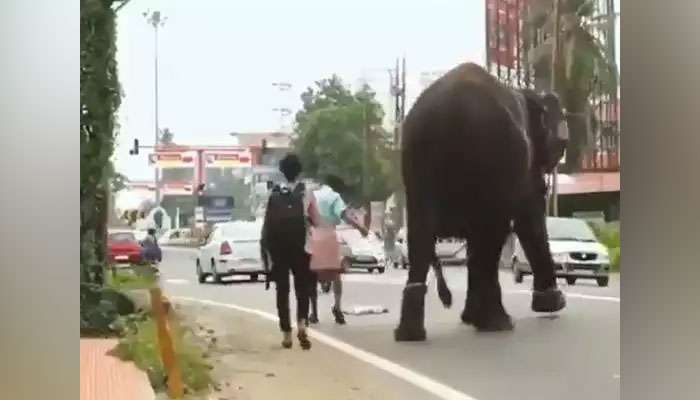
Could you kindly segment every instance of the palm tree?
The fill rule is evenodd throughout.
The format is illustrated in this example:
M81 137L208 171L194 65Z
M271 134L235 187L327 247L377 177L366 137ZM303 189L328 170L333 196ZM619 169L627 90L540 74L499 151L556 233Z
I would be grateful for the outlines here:
M589 136L591 122L595 123L591 110L591 102L600 101L599 94L608 94L617 97L618 74L613 52L610 47L601 42L596 33L609 27L611 15L596 15L596 0L559 0L560 25L559 48L559 61L554 90L559 94L568 113L568 121L570 133L570 142L566 152L566 163L563 170L568 173L578 168L582 152L587 144L591 143ZM554 17L552 0L533 0L530 4L527 14L524 31L525 43L529 43L527 55L528 62L533 68L536 89L550 89ZM602 89L598 94L595 87Z

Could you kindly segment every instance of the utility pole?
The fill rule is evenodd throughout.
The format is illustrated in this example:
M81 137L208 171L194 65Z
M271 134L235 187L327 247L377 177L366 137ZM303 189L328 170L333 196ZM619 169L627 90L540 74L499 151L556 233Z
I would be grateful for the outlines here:
M280 115L280 131L284 131L287 126L285 122L287 117L291 115L291 109L286 106L282 106L273 109L274 112L278 112ZM280 92L288 92L292 89L292 84L288 82L280 81L278 82L273 82L272 86L276 87ZM287 99L283 102L286 103Z
M165 22L167 18L163 18L160 11L154 11L150 13L148 11L143 13L143 15L149 24L153 26L154 30L154 119L155 149L157 152L160 139L159 116L159 81L158 72L159 68L158 57L158 32L160 27L164 26ZM158 166L154 166L155 174L155 185L156 205L160 207L161 197Z
M554 15L552 51L551 78L551 91L558 95L557 78L558 80L559 60L560 16L560 0L554 0L554 7L553 11ZM553 170L552 177L552 215L556 217L558 216L558 161Z
M401 146L402 124L405 117L406 76L406 60L404 56L401 62L397 57L395 69L392 79L391 93L394 98L394 153L395 157L394 164L396 172L400 175L400 163ZM398 226L403 226L404 222L404 206L403 195L400 195L401 189L397 190L394 195L397 210L394 216Z

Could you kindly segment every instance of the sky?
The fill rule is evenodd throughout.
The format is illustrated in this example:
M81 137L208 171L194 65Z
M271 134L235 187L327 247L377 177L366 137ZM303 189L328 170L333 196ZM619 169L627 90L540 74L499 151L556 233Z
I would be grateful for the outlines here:
M397 57L405 56L407 61L407 96L410 102L422 90L421 73L447 70L462 62L472 61L483 65L485 58L485 2L481 0L237 0L133 0L118 13L117 62L124 97L118 114L119 130L114 160L117 170L133 180L152 179L152 169L148 167L145 148L139 156L128 155L134 138L138 138L142 145L152 145L154 140L154 31L142 14L150 10L160 10L167 19L159 32L159 119L161 128L167 127L174 133L176 142L187 144L236 144L229 132L257 132L274 131L280 129L280 118L273 108L286 107L296 112L301 105L299 95L317 80L337 74L347 83L355 86L364 78L376 91L379 100L386 103L385 111L390 112L389 81L386 69L394 66ZM286 93L280 91L271 84L280 81L292 83L292 89Z

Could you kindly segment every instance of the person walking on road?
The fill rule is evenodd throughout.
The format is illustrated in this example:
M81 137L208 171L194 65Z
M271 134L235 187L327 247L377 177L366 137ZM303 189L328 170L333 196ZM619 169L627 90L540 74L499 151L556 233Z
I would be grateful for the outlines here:
M321 219L314 230L312 245L312 251L311 268L314 274L311 295L312 314L310 320L318 322L317 291L317 282L332 282L334 297L334 304L331 310L337 324L346 324L341 306L342 294L342 282L341 275L343 271L340 261L340 248L337 238L335 227L343 222L355 227L365 238L368 234L368 229L357 222L349 215L349 209L340 195L344 190L345 185L342 179L333 175L328 175L319 189L312 194L315 199L315 207Z
M292 348L292 331L289 305L290 283L290 271L294 276L294 287L297 304L297 320L298 338L302 349L310 349L311 345L306 331L309 311L309 287L313 281L309 267L310 255L309 245L310 225L318 220L313 196L298 179L302 171L302 164L295 154L289 153L279 162L279 167L287 182L273 188L269 197L262 228L261 245L269 254L272 265L270 269L271 279L275 282L276 292L276 303L280 328L283 334L282 347ZM267 263L267 256L263 260Z

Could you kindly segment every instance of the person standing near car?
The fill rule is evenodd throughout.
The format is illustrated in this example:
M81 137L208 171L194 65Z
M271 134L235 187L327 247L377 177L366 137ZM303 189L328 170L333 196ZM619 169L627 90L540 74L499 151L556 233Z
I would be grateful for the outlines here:
M344 191L345 185L342 179L334 175L327 175L319 189L313 192L316 203L316 209L320 218L318 226L314 230L311 265L315 280L326 282L332 282L334 297L334 304L331 310L337 324L346 324L341 306L342 294L342 282L341 275L343 271L340 262L340 248L335 230L336 226L344 222L354 227L365 237L368 235L368 229L349 216L349 209L340 194ZM317 282L313 282L312 287L311 298L313 311L312 318L317 321Z

